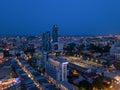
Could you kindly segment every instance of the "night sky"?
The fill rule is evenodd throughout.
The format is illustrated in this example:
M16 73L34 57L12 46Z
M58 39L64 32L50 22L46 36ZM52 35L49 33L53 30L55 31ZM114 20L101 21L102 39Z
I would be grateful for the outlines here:
M0 0L0 35L42 35L40 34L44 31L48 31L52 29L53 24L57 24L59 27L59 32L60 34L69 35L93 35L112 34L120 34L120 0Z

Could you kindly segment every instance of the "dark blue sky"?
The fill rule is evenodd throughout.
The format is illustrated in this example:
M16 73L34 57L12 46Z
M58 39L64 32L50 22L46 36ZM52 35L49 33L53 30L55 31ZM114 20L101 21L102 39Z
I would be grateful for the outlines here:
M0 0L0 35L14 35L19 34L23 35L24 34L31 35L35 35L35 34L39 35L42 33L40 32L51 30L53 24L58 24L59 28L59 32L60 34L64 34L90 35L109 34L114 33L112 34L116 34L120 33L120 0Z

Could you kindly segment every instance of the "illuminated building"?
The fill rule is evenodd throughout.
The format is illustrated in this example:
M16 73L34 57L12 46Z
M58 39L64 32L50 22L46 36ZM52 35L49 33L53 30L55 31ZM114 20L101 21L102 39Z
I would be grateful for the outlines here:
M0 52L0 58L1 60L4 56L3 52Z
M45 71L46 75L49 79L49 80L54 82L52 83L56 83L62 81L67 81L67 66L68 62L64 59L60 58L49 58L48 61L45 62Z
M115 57L116 60L120 60L120 39L118 39L116 43L111 47L110 51L110 55Z
M12 79L2 80L0 82L0 89L5 90L21 90L21 82L19 78L10 78Z
M13 78L13 75L10 61L5 61L2 63L3 65L0 69L0 90L21 90L21 80L18 78Z

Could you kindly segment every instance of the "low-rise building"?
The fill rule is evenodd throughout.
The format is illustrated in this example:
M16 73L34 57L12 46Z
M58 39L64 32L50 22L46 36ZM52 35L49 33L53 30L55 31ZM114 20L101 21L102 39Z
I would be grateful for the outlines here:
M64 60L66 59L60 58L54 58L56 57L52 58L54 57L50 58L45 62L45 73L48 78L55 83L57 83L61 81L67 81L67 67L68 61Z
M73 85L65 81L61 81L63 82L60 82L59 86L60 90L74 90L74 89Z

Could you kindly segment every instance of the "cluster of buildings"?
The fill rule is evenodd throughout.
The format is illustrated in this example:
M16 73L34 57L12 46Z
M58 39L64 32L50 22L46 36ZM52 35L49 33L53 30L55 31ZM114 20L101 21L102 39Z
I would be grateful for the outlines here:
M11 64L10 60L7 59L7 60L3 58L1 58L0 69L0 90L21 90L22 87L21 86L22 83L20 78L19 77L15 77L15 74L12 68L12 64Z
M42 35L42 50L47 51L59 51L63 50L63 44L59 42L58 37L58 26L56 25L54 25L52 31L52 35L51 35L50 31L44 32Z
M59 55L63 50L63 44L60 43L58 39L58 27L59 26L55 25L53 27L52 34L52 38L50 33L49 31L42 34L42 48L44 63L45 72L45 76L49 81L49 82L53 84L61 90L74 90L74 89L70 83L69 83L67 79L68 73L67 64L68 66L68 61L66 59L57 57L59 56Z
M73 86L69 83L68 82L67 78L68 74L68 68L67 70L68 61L62 58L57 57L57 54L61 53L62 50L63 52L63 44L60 43L58 37L58 26L54 24L52 32L52 37L49 31L42 34L42 38L37 36L18 36L10 37L12 36L6 37L0 37L1 42L0 43L0 66L2 67L6 65L7 63L5 62L9 62L10 66L8 65L11 71L9 72L13 72L13 73L12 77L17 79L18 81L19 79L19 83L15 84L14 83L15 80L10 79L10 80L8 79L9 82L13 81L14 82L10 85L7 86L10 88L10 86L14 88L8 89L9 90L22 90L20 89L29 90L69 90L73 90ZM41 69L45 72L41 74L37 69ZM13 87L13 84L16 85L16 87ZM1 84L3 82L2 80ZM31 66L34 65L36 66Z
M47 81L45 77L40 75L41 74L37 71L27 63L28 62L23 59L19 59L18 61L17 59L18 66L21 68L17 68L16 71L16 72L19 76L19 78L20 76L22 81L23 81L22 85L23 83L24 89L31 90L57 90L57 88L56 88L51 84ZM15 69L17 66L14 65Z
M117 60L119 60L119 54L120 56L119 49L119 43L120 43L119 39L115 36L100 36L96 37L90 36L83 37L75 36L63 36L62 38L62 36L58 38L58 28L55 24L55 26L53 26L52 37L50 36L50 32L42 33L44 34L42 38L43 45L43 51L45 70L45 76L50 82L54 84L58 87L60 88L60 86L66 86L66 89L64 88L65 89L62 88L61 90L73 90L74 86L78 86L79 88L79 83L85 80L91 84L94 82L95 78L96 78L100 75L104 75L103 84L106 79L106 78L110 78L113 80L117 80L119 82L118 78L120 76L113 63ZM63 42L62 48L60 51L59 48L58 48L60 44L59 45L60 41L62 44ZM112 90L113 86L114 85L109 83L110 82L109 80L106 82L110 84L110 87ZM46 50L44 48L46 47L49 46L50 48ZM66 54L66 52L70 53L71 52L74 54ZM69 60L69 57L73 57L73 58ZM74 85L70 85L71 82ZM59 51L59 55L57 55L58 53ZM76 77L77 74L77 79ZM72 75L71 73L72 71Z
M57 25L53 25L52 30L52 32L49 31L42 33L42 36L16 36L0 37L0 88L7 90L22 90L20 89L27 90L79 90L79 87L81 87L80 83L83 81L87 81L91 86L97 77L102 76L104 77L103 82L104 83L109 83L110 87L109 87L111 90L115 88L120 88L120 73L119 69L116 68L120 66L119 64L120 62L120 40L119 36L110 36L76 36L59 36L58 33L58 27ZM106 78L110 78L112 81L107 80ZM97 89L98 88L92 87L93 89L91 90ZM115 66L117 62L118 66ZM84 89L86 89L85 86Z
M115 57L116 60L120 60L120 37L118 37L118 39L115 43L111 48L110 52L111 56Z

